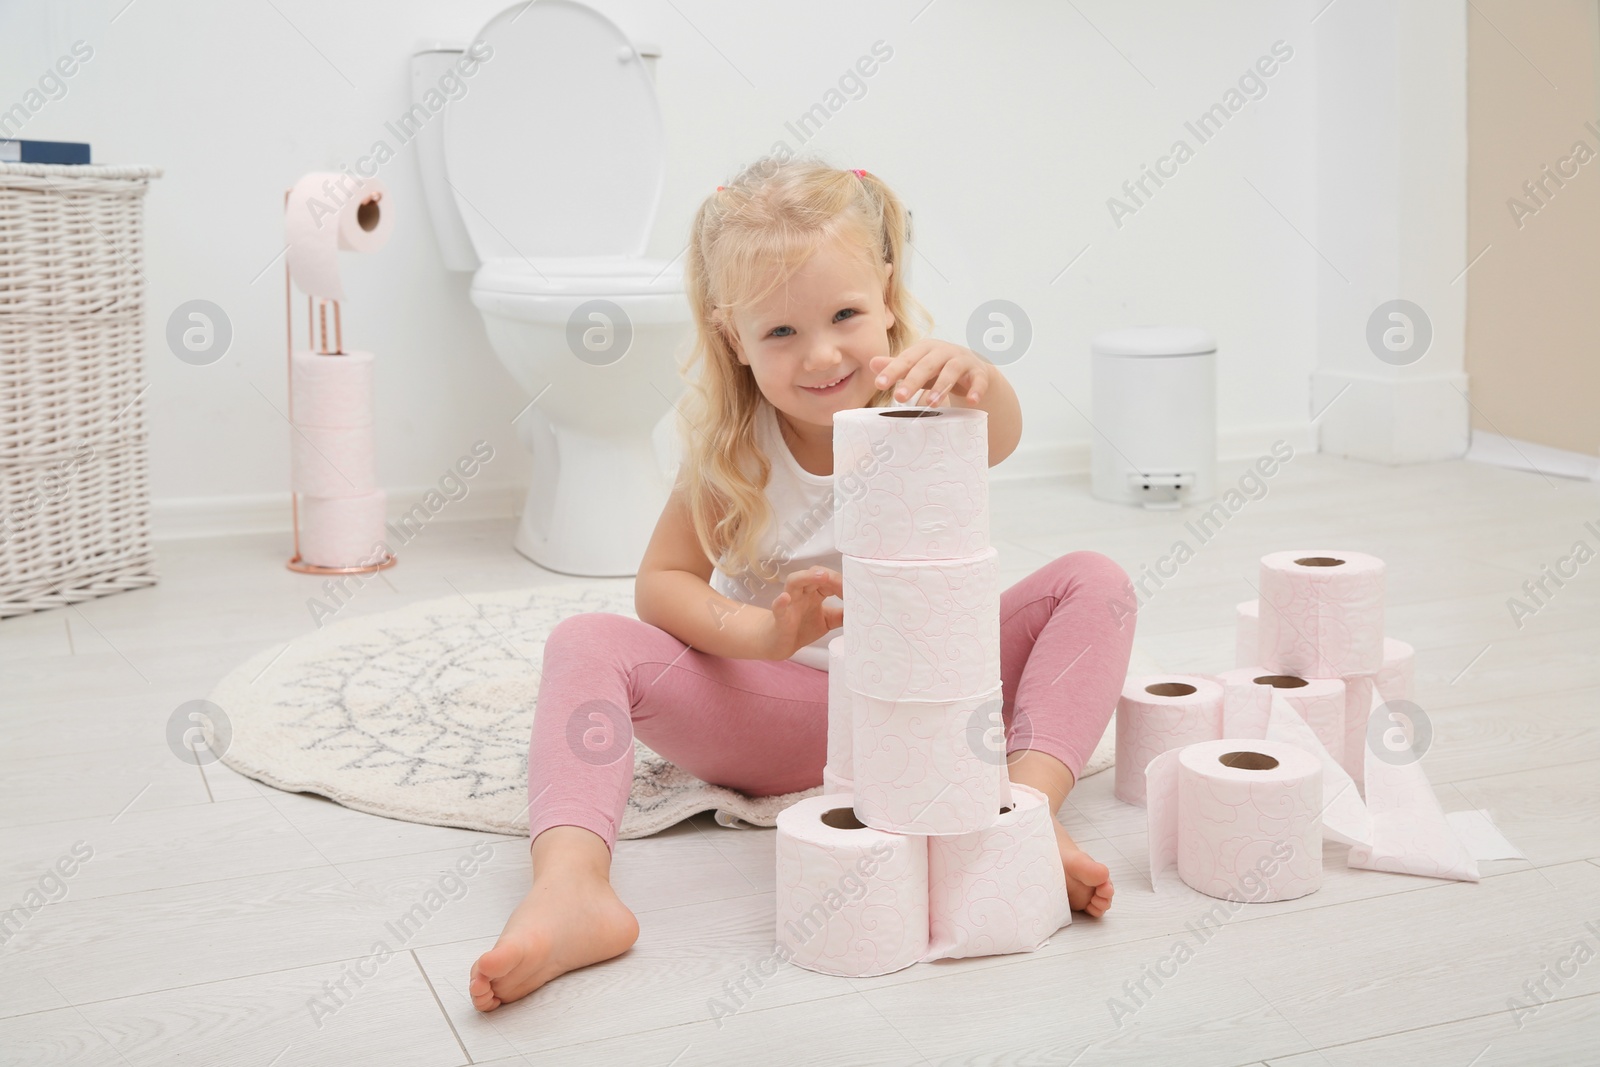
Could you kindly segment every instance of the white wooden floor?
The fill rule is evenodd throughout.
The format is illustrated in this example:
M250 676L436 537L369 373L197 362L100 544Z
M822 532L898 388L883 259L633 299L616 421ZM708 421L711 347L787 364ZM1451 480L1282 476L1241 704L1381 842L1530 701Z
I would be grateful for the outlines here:
M0 949L0 1061L9 1064L679 1064L1033 1064L1516 1065L1600 1063L1600 581L1600 560L1590 561L1519 630L1505 602L1581 539L1600 549L1600 496L1592 486L1458 462L1393 469L1313 455L1296 456L1149 600L1139 618L1138 649L1169 671L1231 667L1233 604L1250 597L1259 555L1288 547L1370 551L1389 562L1389 632L1418 647L1418 699L1432 717L1436 744L1424 761L1446 810L1485 807L1532 861L1494 861L1476 886L1346 869L1332 846L1323 889L1299 901L1248 906L1158 986L1147 977L1212 902L1181 887L1158 898L1148 889L1142 812L1114 801L1110 772L1084 780L1060 817L1114 873L1116 902L1100 922L1079 918L1039 953L927 964L874 980L845 980L785 967L769 979L751 977L772 950L773 832L723 829L704 817L618 848L614 881L641 919L641 940L625 957L569 975L489 1017L476 1015L463 992L470 960L492 943L529 873L525 841L386 820L261 786L213 764L201 773L174 758L162 737L169 715L249 654L309 629L315 581L284 570L284 536L163 543L159 587L0 624L0 906L12 907L41 885L51 898ZM1093 502L1083 480L995 484L995 532L1011 579L1061 553L1086 547L1110 554L1136 576L1181 538L1198 545L1182 513L1147 513ZM355 615L425 598L560 581L510 551L510 523L433 525L346 610ZM471 847L487 840L494 856L406 942L388 929ZM1150 995L1118 1026L1107 1003L1142 978ZM59 884L48 873L75 849L93 855ZM380 963L368 958L378 940L395 951Z

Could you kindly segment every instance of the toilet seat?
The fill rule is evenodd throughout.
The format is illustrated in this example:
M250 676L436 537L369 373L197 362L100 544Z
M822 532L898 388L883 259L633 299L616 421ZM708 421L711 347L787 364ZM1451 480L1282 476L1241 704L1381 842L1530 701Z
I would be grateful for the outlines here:
M470 294L473 304L486 314L524 322L565 323L587 302L602 298L622 305L631 321L637 325L687 323L682 270L679 262L631 257L575 257L526 260L519 258L490 260L474 276Z
M468 91L449 105L444 132L444 164L460 216L480 260L641 256L653 224L664 178L664 128L654 88L639 53L619 28L599 12L570 0L539 0L503 10L479 32L477 48L492 49L467 83Z
M499 258L485 262L473 278L473 292L528 296L565 295L621 296L667 294L680 296L684 292L681 262L638 257L587 256L555 258Z

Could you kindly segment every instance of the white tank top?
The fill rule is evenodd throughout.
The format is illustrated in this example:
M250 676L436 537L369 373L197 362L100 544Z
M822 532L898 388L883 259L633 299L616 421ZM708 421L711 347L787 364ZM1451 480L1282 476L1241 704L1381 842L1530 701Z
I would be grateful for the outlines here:
M775 572L770 581L758 572L735 580L718 566L714 569L709 583L714 591L735 600L767 609L783 589L786 576L817 564L840 572L843 558L835 547L833 477L807 472L793 456L778 426L775 410L768 401L759 404L756 422L757 441L770 461L771 471L765 491L773 517L758 543L756 558L768 562L767 572ZM843 633L839 626L797 650L789 658L824 672L828 669L827 643ZM829 596L824 602L827 606L842 607L843 600Z

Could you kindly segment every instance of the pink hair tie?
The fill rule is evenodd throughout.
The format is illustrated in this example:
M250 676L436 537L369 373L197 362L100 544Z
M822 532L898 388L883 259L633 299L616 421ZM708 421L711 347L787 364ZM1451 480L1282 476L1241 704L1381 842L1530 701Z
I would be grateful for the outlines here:
M860 178L864 178L868 173L863 169L856 169L851 171Z

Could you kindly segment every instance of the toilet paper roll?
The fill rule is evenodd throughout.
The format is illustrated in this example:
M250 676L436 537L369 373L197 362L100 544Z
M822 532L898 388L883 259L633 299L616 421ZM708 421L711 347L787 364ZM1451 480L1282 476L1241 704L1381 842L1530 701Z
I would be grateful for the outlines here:
M358 496L330 498L306 496L299 499L299 549L302 560L313 565L327 567L352 567L373 565L382 562L387 552L385 537L386 494L381 490L374 490Z
M1264 737L1274 692L1282 696L1290 707L1310 728L1324 748L1337 759L1344 750L1346 739L1344 721L1347 695L1344 681L1336 678L1308 678L1271 672L1259 667L1244 667L1218 675L1223 690L1224 708L1222 737Z
M858 693L882 699L938 700L965 697L988 691L1000 679L999 586L996 550L992 547L978 555L955 560L897 561L843 555L844 612L843 633L847 684Z
M1379 671L1383 661L1385 565L1381 559L1361 553L1323 550L1277 552L1263 556L1260 564L1258 662L1274 673L1313 678L1336 678Z
M1160 752L1222 737L1223 689L1218 683L1199 675L1149 675L1127 680L1116 707L1115 796L1124 802L1141 806L1145 805L1145 768Z
M989 547L987 413L980 409L915 407L854 408L834 414L835 541L840 553L880 559L948 559L977 555Z
M886 700L856 693L856 727L853 741L855 782L854 811L862 823L878 829L903 834L961 834L993 826L1000 808L1012 801L1004 739L1002 687L997 683L987 693L943 701Z
M1259 662L1258 636L1259 618L1258 600L1250 600L1236 604L1236 642L1235 667L1245 667L1254 665Z
M1351 675L1344 679L1346 687L1345 738L1340 763L1359 787L1364 786L1364 764L1367 745L1367 731L1372 693L1378 692L1382 702L1413 699L1415 654L1412 645L1387 637L1384 642L1384 658L1382 667L1376 675Z
M958 958L1036 950L1052 935L1071 921L1071 909L1048 796L1033 787L1014 782L1012 803L990 828L972 833L928 838L930 938L927 959Z
M929 944L927 838L889 833L862 826L853 816L850 794L824 794L804 799L783 810L776 818L776 938L779 955L802 967L830 975L866 977L898 971L924 958Z
M336 427L370 426L373 422L374 358L372 352L358 351L332 355L299 350L292 355L292 421L299 426Z
M290 429L291 447L291 487L294 492L315 497L352 497L367 494L376 488L373 426L333 427L291 425Z
M311 296L339 300L345 298L338 267L338 251L373 252L387 244L394 220L392 196L382 182L375 177L360 181L344 173L312 172L301 177L291 190L285 212L288 245L287 258L291 277L298 289Z
M1286 901L1318 890L1322 875L1322 769L1316 758L1293 745L1268 740L1220 739L1165 752L1147 767L1150 865L1153 888L1159 873L1176 863L1181 880L1195 890L1220 899L1250 902Z
M1310 722L1314 720L1323 724L1323 737L1332 733L1328 726L1336 712L1342 724L1344 695L1341 681L1324 679L1310 680L1289 676L1259 674L1261 667L1225 672L1216 679L1223 688L1223 737L1233 739L1267 739L1293 744L1317 758L1322 767L1324 835L1347 845L1370 839L1371 819L1349 775L1343 769L1336 754L1343 750L1342 726L1339 733L1339 747L1330 749Z
M845 682L844 645L842 636L828 642L828 716L827 753L823 779L824 794L847 793L854 791L853 740L855 708L852 694Z

